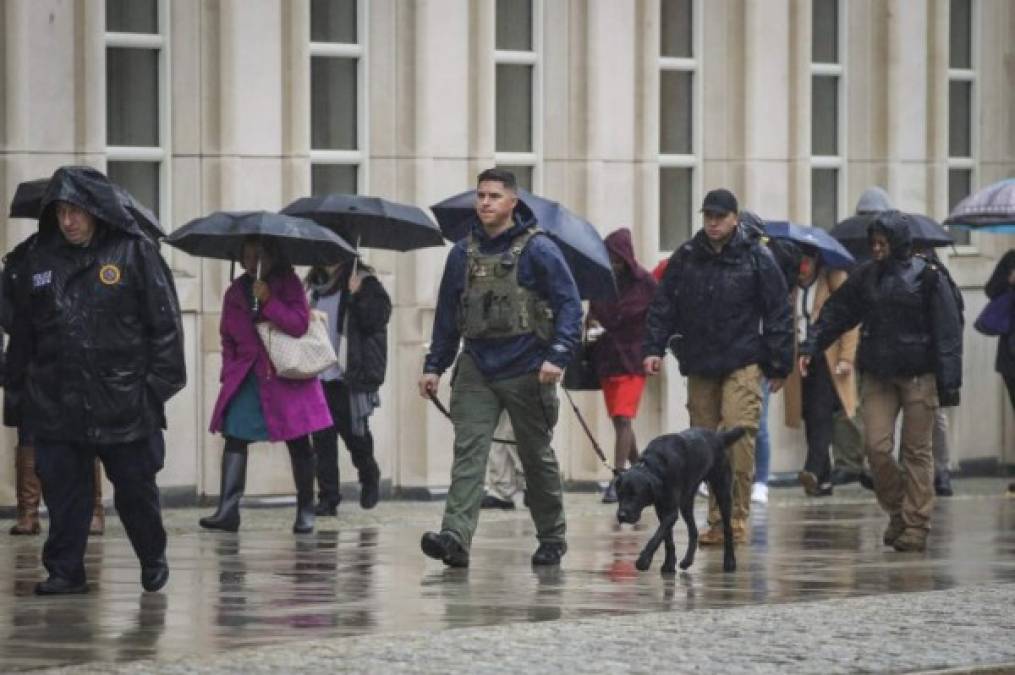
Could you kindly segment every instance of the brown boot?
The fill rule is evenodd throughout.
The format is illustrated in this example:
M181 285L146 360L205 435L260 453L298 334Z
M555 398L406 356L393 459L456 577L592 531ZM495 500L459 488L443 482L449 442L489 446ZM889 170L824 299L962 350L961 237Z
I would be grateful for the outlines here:
M895 550L901 552L923 552L926 548L927 530L916 528L906 528L894 541L892 545Z
M716 525L710 526L708 530L700 535L697 543L702 546L721 545L724 543L724 535L722 526L718 524Z
M883 536L883 542L885 546L893 546L898 538L902 535L906 528L902 518L901 514L891 514L889 524L885 530Z
M19 446L16 450L16 485L17 517L15 525L10 528L10 535L37 535L40 531L40 525L38 513L41 495L41 488L38 477L35 473L35 451L33 446Z
M733 539L735 544L742 544L747 542L747 534L748 528L746 519L733 519L732 523Z
M89 530L89 535L103 535L105 522L103 505L102 500L102 474L100 461L96 460L93 492L94 496L94 507L93 514Z

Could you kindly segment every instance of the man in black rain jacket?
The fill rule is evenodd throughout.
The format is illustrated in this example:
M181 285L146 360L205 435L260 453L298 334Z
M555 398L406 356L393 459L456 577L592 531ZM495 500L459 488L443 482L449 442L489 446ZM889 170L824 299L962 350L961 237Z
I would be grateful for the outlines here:
M156 475L164 463L161 429L165 427L164 403L185 385L185 369L179 308L172 279L158 251L120 204L107 177L88 167L63 167L55 172L45 193L38 237L20 262L14 295L11 351L19 355L18 364L9 364L7 386L17 409L6 412L32 430L36 438L36 468L50 515L50 528L42 557L50 577L36 586L37 595L87 592L83 559L90 519L94 459L98 455L115 490L115 505L142 567L141 584L149 591L160 589L169 578Z
M666 347L670 346L679 362L680 372L688 377L688 408L691 425L714 429L741 426L748 432L731 447L733 475L733 533L738 544L746 541L754 467L754 447L762 407L761 375L767 377L770 392L777 392L791 370L793 355L793 328L786 281L770 251L737 222L738 208L736 197L728 190L718 189L707 193L701 210L705 215L705 227L673 253L648 311L643 352L646 373L658 374ZM710 494L709 529L698 540L706 545L723 543L723 534L716 497Z
M891 518L883 537L884 543L900 551L924 551L934 499L932 441L935 412L939 405L957 405L961 383L962 325L955 297L944 275L929 260L913 255L906 214L889 210L875 219L867 229L873 260L861 265L836 292L830 296L801 351L801 372L805 373L812 355L822 353L839 335L859 324L861 329L857 368L862 372L861 413L864 423L864 439L879 503ZM902 410L901 465L894 459L894 437L897 415Z

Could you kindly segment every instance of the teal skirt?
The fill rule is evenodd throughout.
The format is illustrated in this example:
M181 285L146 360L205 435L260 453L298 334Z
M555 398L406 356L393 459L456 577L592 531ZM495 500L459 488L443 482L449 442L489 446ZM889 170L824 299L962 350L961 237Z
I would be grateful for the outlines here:
M223 434L230 437L253 442L270 440L262 408L257 377L251 369L229 403L225 415L223 427Z

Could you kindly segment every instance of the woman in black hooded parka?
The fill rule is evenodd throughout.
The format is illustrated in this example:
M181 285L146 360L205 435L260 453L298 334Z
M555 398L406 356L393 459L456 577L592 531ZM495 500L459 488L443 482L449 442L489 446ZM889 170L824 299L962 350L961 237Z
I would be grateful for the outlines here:
M801 351L801 372L805 374L811 355L822 353L839 335L859 324L861 333L857 367L863 375L861 402L865 443L879 503L890 514L890 523L884 534L884 543L904 552L925 549L934 497L932 439L935 412L939 405L957 405L961 381L962 325L952 288L932 261L913 255L907 215L893 210L880 215L869 225L868 236L873 260L861 265L828 300ZM894 458L895 423L902 410L901 465Z

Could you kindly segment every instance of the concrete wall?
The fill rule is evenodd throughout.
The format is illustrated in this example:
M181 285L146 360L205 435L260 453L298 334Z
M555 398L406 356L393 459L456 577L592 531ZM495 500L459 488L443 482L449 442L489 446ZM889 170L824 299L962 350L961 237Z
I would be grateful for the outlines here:
M309 190L309 0L170 0L168 41L171 134L169 229L216 209L278 208ZM659 0L536 0L541 19L538 190L588 217L604 234L621 225L633 227L638 252L647 265L658 261ZM494 163L494 0L370 0L366 8L367 130L365 180L369 193L425 206L470 186L478 170ZM697 3L700 151L697 193L722 184L736 191L744 205L770 217L810 218L810 77L811 3L806 0L712 0ZM849 0L845 8L846 202L852 204L868 185L883 184L900 207L944 218L946 206L948 0ZM8 203L17 184L71 162L105 165L104 2L63 0L6 0L0 7L0 195ZM383 477L412 495L438 491L449 482L451 425L414 392L427 344L445 248L406 254L369 252L396 304L390 336L390 371L373 424ZM217 493L221 439L205 432L218 386L220 304L228 278L227 265L167 250L184 304L189 385L170 405L169 457L161 482L182 492ZM1004 0L980 0L976 33L978 104L977 186L1015 173L1015 6ZM953 457L1015 460L1015 424L992 366L994 342L967 329L963 406L952 413ZM685 383L669 359L663 376L650 383L636 428L641 441L687 424ZM949 265L965 290L970 320L984 303L980 289L998 256L1015 244L1013 237L974 235L973 246L950 256ZM555 442L567 480L606 479L565 400ZM248 492L262 494L291 492L287 454L280 445L255 449ZM782 426L782 400L772 400L773 471L795 471L803 460L803 436ZM613 434L598 394L575 394L575 400L609 452ZM0 505L13 503L13 433L0 434ZM6 251L34 230L34 222L7 219L0 233ZM355 477L343 454L343 477Z

